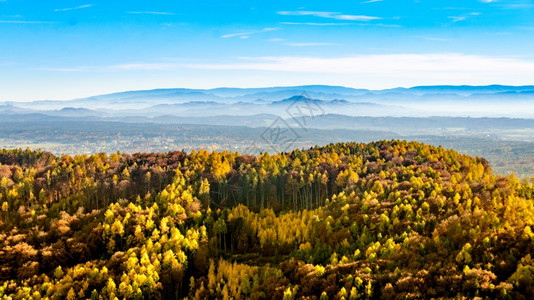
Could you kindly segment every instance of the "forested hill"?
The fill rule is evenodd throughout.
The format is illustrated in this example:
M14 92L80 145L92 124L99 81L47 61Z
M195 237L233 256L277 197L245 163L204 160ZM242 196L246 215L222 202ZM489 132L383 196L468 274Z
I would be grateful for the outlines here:
M29 299L124 299L182 298L197 299L394 299L444 297L530 299L534 298L534 232L533 185L514 178L493 175L485 159L466 156L453 151L413 142L391 140L366 144L342 143L272 155L267 153L256 156L203 151L141 154L105 154L58 157L42 151L0 150L0 298Z

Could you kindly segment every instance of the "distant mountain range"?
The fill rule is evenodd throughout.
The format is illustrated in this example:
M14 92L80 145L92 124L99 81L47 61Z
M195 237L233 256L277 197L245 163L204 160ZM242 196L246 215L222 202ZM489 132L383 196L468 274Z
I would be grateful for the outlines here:
M181 117L209 117L226 115L233 116L250 116L262 114L270 114L285 117L288 109L293 103L306 105L312 102L320 107L327 114L353 116L388 117L428 117L432 116L475 117L511 117L534 118L534 86L505 86L501 85L479 86L424 86L378 90L357 89L338 86L309 85L301 86L258 88L172 89L160 89L140 91L130 91L64 101L44 100L29 102L0 102L0 114L5 115L39 114L48 116L81 118L94 117L103 118L111 121L126 118L137 118L141 121L151 120L158 122L160 118L171 120Z

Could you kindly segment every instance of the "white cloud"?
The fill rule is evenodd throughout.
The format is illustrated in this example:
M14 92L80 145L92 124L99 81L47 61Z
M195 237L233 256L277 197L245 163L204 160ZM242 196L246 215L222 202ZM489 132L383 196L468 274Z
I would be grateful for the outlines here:
M119 64L103 66L79 66L75 67L55 68L56 67L48 68L38 68L38 70L50 71L65 72L105 72L128 71L159 71L170 70L178 68L181 65L174 63L127 63L125 64Z
M345 22L341 23L325 23L305 22L281 22L278 24L287 25L292 25L313 26L372 26L385 27L398 28L402 26L395 24L371 23L349 23Z
M88 8L93 6L93 4L84 4L86 5L81 5L76 7L66 8L56 9L53 11L57 12L68 11L81 9Z
M278 30L280 28L264 28L261 30L245 32L235 33L223 35L222 34L221 38L231 38L236 37L240 38L245 39L250 37L250 35L261 33Z
M385 1L383 0L367 0L369 1L359 2L362 4L367 4L372 3Z
M328 77L335 78L340 75L344 82L351 80L355 82L361 81L366 83L358 86L384 86L430 84L444 83L451 84L489 84L493 83L512 84L525 84L534 72L534 61L525 60L512 57L498 57L449 53L429 54L397 54L375 55L362 55L350 57L329 58L307 57L267 57L257 58L256 61L230 64L184 64L180 67L205 70L234 70L279 72L283 74L290 72L305 73L307 78L315 78L317 83Z
M176 67L176 64L170 63L132 63L130 64L124 64L114 65L110 66L110 69L115 70L168 70L173 68Z
M131 14L142 14L159 15L175 15L175 13L170 12L152 11L131 11L126 13Z
M399 28L403 26L396 24L375 24L376 26L383 27L395 28Z
M287 25L298 25L317 26L338 26L353 25L357 25L354 23L326 23L308 22L280 22L280 24Z
M312 16L326 18L341 20L350 21L369 21L373 20L382 19L380 17L361 15L357 15L343 14L338 12L318 11L280 11L277 13L281 15L302 16Z
M365 55L331 58L292 56L268 57L244 57L232 63L186 63L182 62L160 63L132 63L95 67L53 68L40 69L40 70L61 72L106 72L130 74L135 71L144 72L163 72L164 76L179 77L195 85L199 84L198 80L206 79L205 86L216 86L234 85L241 86L253 85L259 81L267 85L310 84L318 83L373 88L383 88L399 86L431 85L436 84L472 85L503 84L517 85L532 84L531 78L534 73L534 61L515 57L501 57L452 53L429 53L427 54L397 54ZM190 74L198 74L196 79L190 78Z
M497 0L480 0L480 2L485 3L494 3L499 1Z
M305 42L303 43L287 43L288 46L296 47L300 47L317 46L326 46L339 45L335 43L331 43L313 42Z
M250 32L245 32L241 33L237 33L222 35L221 38L225 38L240 37L247 37L251 34L253 33Z
M524 3L516 4L518 3L513 4L499 4L494 6L497 6L504 9L529 9L534 7L534 4Z
M452 19L452 22L458 22L463 21L467 19L467 17L463 16L449 16L448 18Z
M450 16L447 18L452 19L453 24L455 22L465 21L469 18L479 16L482 14L479 12L471 12L460 16Z

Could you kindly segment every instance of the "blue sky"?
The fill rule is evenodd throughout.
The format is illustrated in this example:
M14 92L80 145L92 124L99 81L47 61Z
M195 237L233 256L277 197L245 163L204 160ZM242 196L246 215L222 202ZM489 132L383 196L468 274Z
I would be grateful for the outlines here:
M327 84L376 89L393 87L438 84L534 84L534 1L521 0L409 1L396 0L370 1L144 1L42 1L0 0L0 101L25 101L43 99L66 99L127 90L180 87L207 88L223 86L246 87L310 84Z

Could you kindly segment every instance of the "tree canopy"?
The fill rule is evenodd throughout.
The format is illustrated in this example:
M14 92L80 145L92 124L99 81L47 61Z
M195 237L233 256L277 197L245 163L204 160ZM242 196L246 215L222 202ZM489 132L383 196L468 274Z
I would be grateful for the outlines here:
M244 155L233 152L209 152L205 151L126 154L122 153L68 156L55 156L44 151L0 150L0 297L19 299L112 299L135 298L244 299L393 299L446 297L530 299L534 296L534 209L533 205L534 189L531 181L495 175L485 159L463 155L454 151L413 142L393 140L368 143L342 143L277 154Z

